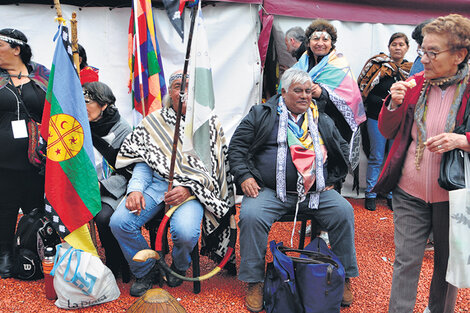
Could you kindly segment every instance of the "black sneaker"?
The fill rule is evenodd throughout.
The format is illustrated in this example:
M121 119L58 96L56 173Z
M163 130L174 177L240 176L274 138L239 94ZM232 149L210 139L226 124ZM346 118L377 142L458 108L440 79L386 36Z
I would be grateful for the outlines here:
M135 282L132 285L130 289L130 295L134 297L140 297L145 294L145 292L153 287L153 284L158 282L159 271L157 263L155 263L155 264L147 274L140 278L137 278Z
M171 274L172 273L167 273L167 285L170 287L175 287L180 286L183 282L183 280L176 277ZM170 268L175 272L180 275L185 276L186 272L187 271L183 271L177 270L173 263L172 263Z
M365 208L370 211L375 211L376 209L376 199L374 198L366 198L365 201Z

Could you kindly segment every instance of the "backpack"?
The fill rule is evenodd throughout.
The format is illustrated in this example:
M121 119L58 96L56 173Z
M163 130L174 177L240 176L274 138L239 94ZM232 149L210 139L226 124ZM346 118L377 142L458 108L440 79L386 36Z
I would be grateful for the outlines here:
M24 280L34 280L43 278L42 265L41 261L44 257L44 251L46 246L55 246L61 242L60 237L54 229L51 222L47 218L42 210L35 208L29 213L22 216L19 220L15 237L15 248L16 264L15 274L16 278Z

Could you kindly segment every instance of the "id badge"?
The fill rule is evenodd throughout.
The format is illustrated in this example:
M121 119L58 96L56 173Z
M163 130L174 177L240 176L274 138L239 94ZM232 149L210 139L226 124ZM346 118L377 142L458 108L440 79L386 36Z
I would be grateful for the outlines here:
M15 139L26 138L28 137L28 134L25 120L14 120L11 122L12 126L13 135Z

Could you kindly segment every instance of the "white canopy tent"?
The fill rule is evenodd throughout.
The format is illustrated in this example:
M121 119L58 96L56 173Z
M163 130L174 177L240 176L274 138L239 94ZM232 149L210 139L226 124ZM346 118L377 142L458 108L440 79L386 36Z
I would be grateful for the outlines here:
M252 106L260 103L262 92L261 60L258 48L258 38L261 28L261 24L258 12L261 7L258 0L222 0L203 7L213 73L216 109L228 138L230 138L239 122ZM131 97L128 91L129 72L127 43L130 8L82 7L71 5L62 5L63 17L69 21L73 10L77 12L79 42L87 49L88 64L100 68L100 80L111 87L117 98L117 105L122 115L132 124ZM399 31L410 36L415 25L357 22L358 18L348 19L345 12L329 10L328 15L338 32L337 49L345 55L349 61L356 77L368 58L382 51L387 52L387 43L392 33ZM54 7L49 4L9 4L0 6L0 28L17 28L25 33L33 50L33 60L50 68L52 61L54 45L52 40L57 30L57 24L54 20L56 13ZM165 76L167 80L172 72L183 67L186 46L170 23L166 13L163 9L154 8L157 36L163 61ZM307 27L312 19L295 17L290 14L274 16L273 30L276 52L286 65L291 65L295 61L287 54L284 42L284 32L292 26ZM410 48L406 57L410 62L416 58L416 43L410 39ZM417 23L422 16L417 15L407 21L401 18L401 23ZM185 10L185 35L189 28L189 10ZM309 7L316 1L295 0L295 4L308 2ZM343 21L333 20L336 11ZM370 5L367 10L383 10ZM324 6L330 4L324 1L317 1ZM271 4L265 3L266 7L276 7ZM365 168L365 158L360 167ZM347 5L337 1L341 7ZM452 0L457 4L463 1ZM383 11L381 16L387 17Z

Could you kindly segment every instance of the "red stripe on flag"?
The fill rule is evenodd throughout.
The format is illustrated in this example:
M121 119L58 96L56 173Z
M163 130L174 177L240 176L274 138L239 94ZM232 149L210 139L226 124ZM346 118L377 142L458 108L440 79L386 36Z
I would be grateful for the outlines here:
M41 135L44 139L47 143L47 141L49 134L49 122L50 118L51 106L50 102L46 99L44 105L43 113L42 117L41 126L41 130L40 128Z
M46 176L45 189L46 197L54 209L58 214L63 223L67 228L71 232L82 226L93 218L93 216L85 205L61 167L59 162L48 160L46 164ZM49 178L53 176L53 180ZM60 185L60 189L56 187Z

